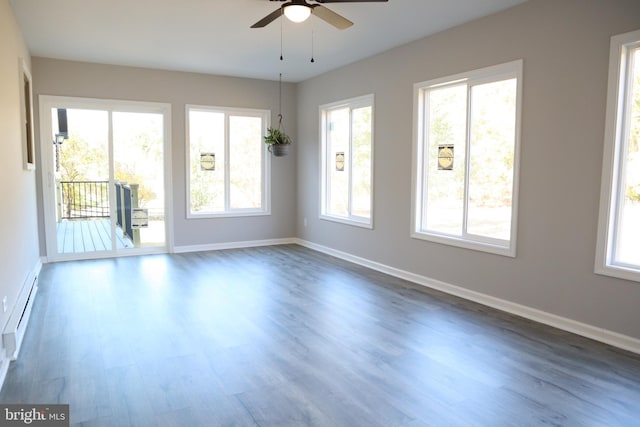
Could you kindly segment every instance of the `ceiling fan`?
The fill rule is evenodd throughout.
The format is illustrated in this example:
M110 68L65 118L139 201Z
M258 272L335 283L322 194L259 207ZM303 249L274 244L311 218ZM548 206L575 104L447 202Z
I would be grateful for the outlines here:
M272 1L288 1L279 8L251 26L250 28L262 28L269 24L284 14L287 18L294 22L304 22L312 13L321 19L339 29L345 29L353 25L351 21L321 5L325 3L349 3L372 2L386 2L389 0L309 0L320 4L311 4L304 0L269 0Z

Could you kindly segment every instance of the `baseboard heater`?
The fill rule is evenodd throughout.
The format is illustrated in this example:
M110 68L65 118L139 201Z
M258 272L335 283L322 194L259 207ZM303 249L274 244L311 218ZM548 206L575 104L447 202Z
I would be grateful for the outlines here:
M33 302L37 291L38 275L28 277L17 299L11 315L8 321L2 336L3 343L6 353L7 358L11 360L16 360L21 346L33 305Z

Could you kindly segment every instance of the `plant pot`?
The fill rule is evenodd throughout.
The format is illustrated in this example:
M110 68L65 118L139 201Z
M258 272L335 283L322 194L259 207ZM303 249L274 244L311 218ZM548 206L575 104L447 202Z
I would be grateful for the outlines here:
M289 144L272 144L274 145L269 145L268 149L273 155L277 157L286 156L288 153Z

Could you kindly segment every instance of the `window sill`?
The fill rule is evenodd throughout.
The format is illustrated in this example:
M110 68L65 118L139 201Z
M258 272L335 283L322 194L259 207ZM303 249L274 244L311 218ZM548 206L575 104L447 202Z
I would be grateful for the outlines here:
M640 269L634 269L634 268L611 265L603 265L599 266L594 269L595 274L623 279L638 282L640 282Z
M227 218L243 217L262 216L270 216L272 212L268 211L261 210L259 211L247 211L231 212L209 213L187 213L187 219L204 219Z
M515 248L515 242L511 242L511 246L505 246L497 244L468 240L451 236L440 235L415 231L411 233L411 237L416 239L429 241L431 242L478 251L514 258L516 257Z
M360 220L342 217L334 216L323 214L321 214L319 218L323 220L340 223L347 225L355 226L360 228L373 229L373 225L372 221Z

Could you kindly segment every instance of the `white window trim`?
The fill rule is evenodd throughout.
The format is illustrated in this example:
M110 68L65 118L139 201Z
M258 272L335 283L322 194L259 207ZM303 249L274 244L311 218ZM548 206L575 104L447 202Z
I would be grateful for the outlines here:
M195 213L191 212L191 193L190 186L191 182L190 169L190 142L189 113L191 110L224 113L227 121L229 115L247 115L262 118L263 135L266 135L267 130L270 126L270 120L271 114L270 110L213 106L203 105L187 104L185 107L185 164L186 186L186 215L187 219L197 219L233 217L266 216L271 215L271 157L264 143L262 144L263 174L262 208L258 209L251 208L239 209L231 209L219 212ZM229 159L225 155L225 166L227 171ZM227 144L228 135L225 135L225 144Z
M117 256L139 255L170 252L174 249L173 204L173 198L171 141L172 133L171 129L172 113L171 104L147 101L138 101L43 95L39 95L39 132L41 144L49 144L52 126L51 119L51 109L58 108L94 109L109 111L110 116L113 112L134 112L163 114L163 120L164 193L165 203L165 244L160 247L152 247L130 248L123 251L113 248L112 252ZM52 150L40 149L41 172L41 178L43 189L43 208L45 219L46 250L48 261L59 261L79 259L104 257L104 253L86 253L58 254L56 244L55 197L51 189L54 174L53 165L54 160ZM111 200L115 200L115 186L111 185L109 196ZM111 222L115 225L115 212L112 212ZM110 177L114 173L113 162L110 166ZM115 242L115 234L112 234L112 242ZM115 233L114 225L111 232Z
M523 59L513 61L467 72L426 81L414 84L413 92L414 96L413 120L412 175L412 197L411 226L410 237L418 239L505 256L516 257L517 237L518 201L521 128L523 64ZM501 80L507 78L517 78L513 177L511 226L510 239L505 245L502 241L486 238L481 241L465 239L464 237L448 235L420 230L418 222L421 216L424 176L423 164L425 160L424 143L425 124L424 119L424 95L425 90L472 80L474 84Z
M624 146L623 131L626 124L624 115L625 111L627 76L627 54L630 49L637 48L640 44L640 30L611 37L606 115L599 214L595 264L595 273L635 281L640 281L640 268L614 264L611 249L615 242L615 236L616 216L618 212L618 201L620 172Z
M360 96L319 106L320 128L320 170L321 174L320 187L320 210L319 219L370 229L373 229L374 225L374 156L375 138L374 134L375 122L375 108L374 103L375 99L374 94ZM370 218L355 216L345 217L331 214L326 212L328 193L327 195L328 179L327 171L326 144L325 132L326 126L326 111L343 107L347 107L351 109L371 106L372 127L371 125L371 171L370 194Z

